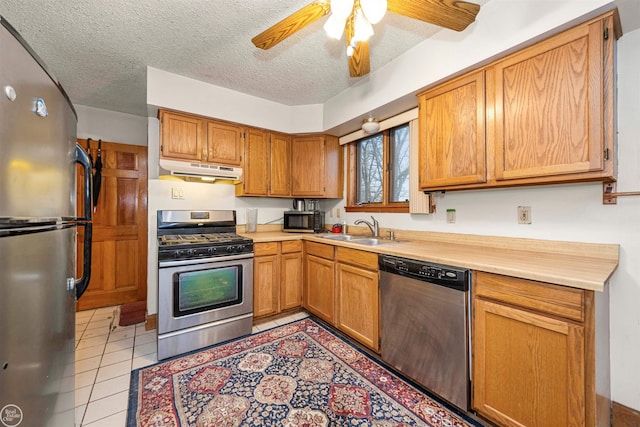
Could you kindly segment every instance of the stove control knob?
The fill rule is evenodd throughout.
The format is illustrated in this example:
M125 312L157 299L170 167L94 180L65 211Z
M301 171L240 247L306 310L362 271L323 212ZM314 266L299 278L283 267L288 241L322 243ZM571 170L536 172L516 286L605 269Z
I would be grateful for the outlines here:
M236 252L240 253L244 251L245 247L244 245L238 245L236 248Z
M184 255L184 250L176 250L174 253L174 258L178 258Z
M234 247L232 246L227 246L226 250L229 254L230 253L233 251Z
M188 248L187 253L189 256L193 256L197 255L197 251L194 249L189 249Z

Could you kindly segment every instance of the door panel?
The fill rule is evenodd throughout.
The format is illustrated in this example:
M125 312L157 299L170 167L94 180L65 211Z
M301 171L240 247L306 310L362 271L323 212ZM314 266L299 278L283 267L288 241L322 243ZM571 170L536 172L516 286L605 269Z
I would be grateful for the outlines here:
M113 143L102 142L102 186L94 215L93 237L92 276L87 290L78 302L78 310L81 310L146 300L147 232L147 152L146 147ZM92 155L95 162L97 155L97 141L92 141ZM87 147L86 140L78 140L81 146ZM78 257L80 266L82 261L82 254L79 250Z

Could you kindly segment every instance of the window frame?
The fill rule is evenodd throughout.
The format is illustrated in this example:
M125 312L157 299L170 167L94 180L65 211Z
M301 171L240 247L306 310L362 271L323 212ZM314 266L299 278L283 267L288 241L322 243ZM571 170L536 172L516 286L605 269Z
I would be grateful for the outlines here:
M345 208L345 212L376 212L409 213L409 201L403 202L389 202L390 190L391 170L390 166L391 154L391 133L396 127L409 126L409 138L411 138L411 131L409 123L403 123L398 125L348 143L346 148L347 158L347 202ZM377 203L357 204L357 183L358 176L357 165L358 157L357 148L359 141L370 138L378 134L382 134L383 138L383 199L381 203Z

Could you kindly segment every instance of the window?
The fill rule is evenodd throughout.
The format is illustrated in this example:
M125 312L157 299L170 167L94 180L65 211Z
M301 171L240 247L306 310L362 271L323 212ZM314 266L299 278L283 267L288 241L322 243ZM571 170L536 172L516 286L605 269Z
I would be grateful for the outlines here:
M347 211L396 212L408 212L409 186L409 124L404 124L354 142L349 145L349 169L348 200Z

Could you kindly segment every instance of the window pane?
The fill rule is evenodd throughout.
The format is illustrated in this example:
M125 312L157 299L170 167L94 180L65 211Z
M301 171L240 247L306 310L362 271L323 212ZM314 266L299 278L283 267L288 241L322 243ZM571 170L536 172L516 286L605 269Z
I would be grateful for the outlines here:
M357 198L356 202L359 204L366 203L382 203L383 179L383 138L381 133L359 141L357 147Z
M409 200L409 124L391 129L390 134L390 151L391 165L389 189L390 193L389 198L389 202L404 202Z

